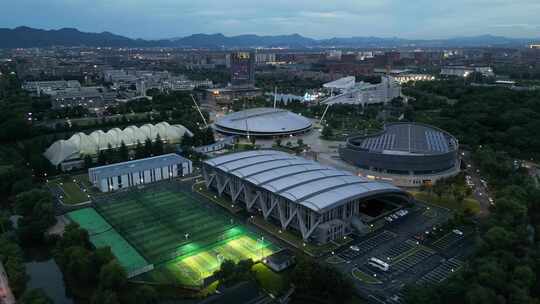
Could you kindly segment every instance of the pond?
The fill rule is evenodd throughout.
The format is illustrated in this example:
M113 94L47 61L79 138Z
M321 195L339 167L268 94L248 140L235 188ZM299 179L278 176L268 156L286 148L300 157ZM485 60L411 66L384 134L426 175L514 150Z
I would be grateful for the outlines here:
M27 285L27 290L40 288L52 299L55 304L73 304L74 302L69 295L67 295L62 273L51 254L47 249L39 248L35 248L26 250L25 263L26 271L30 279Z

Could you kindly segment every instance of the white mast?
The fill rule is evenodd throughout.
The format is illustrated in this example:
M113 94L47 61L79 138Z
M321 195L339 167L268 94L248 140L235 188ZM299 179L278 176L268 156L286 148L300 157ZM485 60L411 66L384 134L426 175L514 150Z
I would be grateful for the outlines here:
M192 99L204 123L205 127L209 127L208 126L207 122L198 105L193 95L191 93L190 96Z
M275 85L274 90L274 106L272 107L276 108L277 100L277 88Z

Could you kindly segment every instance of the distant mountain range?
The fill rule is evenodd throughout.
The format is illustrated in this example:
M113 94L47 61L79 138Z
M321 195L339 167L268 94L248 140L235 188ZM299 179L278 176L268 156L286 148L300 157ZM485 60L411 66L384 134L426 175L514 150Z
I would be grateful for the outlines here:
M167 47L190 48L225 49L234 48L270 47L311 48L346 47L355 48L394 47L451 47L524 46L531 43L540 41L540 38L532 39L524 39L487 35L446 39L421 40L405 39L401 38L359 37L320 39L314 39L302 36L298 34L269 36L249 35L227 36L220 34L196 34L179 38L153 40L133 39L108 32L96 33L89 33L70 28L64 28L57 30L43 30L23 26L12 29L0 28L0 48L20 48L57 46L120 47Z

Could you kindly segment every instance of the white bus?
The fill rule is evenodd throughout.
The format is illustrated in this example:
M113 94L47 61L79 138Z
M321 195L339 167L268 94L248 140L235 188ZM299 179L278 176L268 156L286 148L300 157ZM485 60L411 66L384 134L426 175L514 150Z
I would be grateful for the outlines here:
M368 265L383 271L385 272L389 270L390 265L387 263L381 260L374 257L371 257L368 261Z

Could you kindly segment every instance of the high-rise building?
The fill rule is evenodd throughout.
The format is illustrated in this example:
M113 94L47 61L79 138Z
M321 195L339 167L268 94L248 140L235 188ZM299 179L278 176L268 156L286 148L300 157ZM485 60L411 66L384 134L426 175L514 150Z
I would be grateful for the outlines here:
M230 59L231 84L237 86L251 86L255 84L255 57L253 53L247 52L235 52L231 54Z

